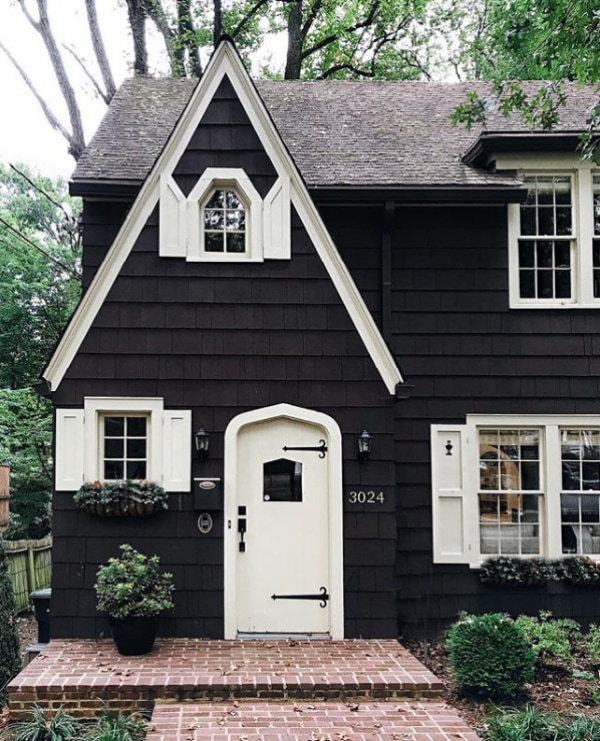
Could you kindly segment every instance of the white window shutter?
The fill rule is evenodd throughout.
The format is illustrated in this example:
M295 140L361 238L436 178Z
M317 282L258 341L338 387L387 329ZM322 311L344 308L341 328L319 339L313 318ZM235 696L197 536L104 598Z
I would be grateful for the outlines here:
M468 462L466 453L467 443L466 425L432 425L431 432L433 538L434 563L469 563L473 558L469 535L469 524L474 514L471 510L477 507L476 492L467 490Z
M191 429L191 410L164 410L163 415L163 434L162 438L163 454L163 475L162 486L169 492L189 492L191 488L191 448L192 444Z
M159 256L164 257L186 257L187 251L187 234L186 201L185 197L172 177L162 176L160 184L160 195L159 218L160 222L159 235Z
M290 259L291 252L290 182L288 177L280 177L275 183L264 200L263 213L263 223L264 255L265 259Z
M56 409L55 459L55 489L59 491L74 491L80 488L84 481L84 409Z

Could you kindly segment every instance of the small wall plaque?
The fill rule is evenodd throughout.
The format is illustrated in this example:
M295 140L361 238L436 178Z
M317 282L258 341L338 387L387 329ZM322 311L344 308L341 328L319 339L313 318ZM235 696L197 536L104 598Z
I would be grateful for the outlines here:
M203 512L198 518L197 522L199 531L203 534L208 534L212 530L213 524L213 519L209 513Z

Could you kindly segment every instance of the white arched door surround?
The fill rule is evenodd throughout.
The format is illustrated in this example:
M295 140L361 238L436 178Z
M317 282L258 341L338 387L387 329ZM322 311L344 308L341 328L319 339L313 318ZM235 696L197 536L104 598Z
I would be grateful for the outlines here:
M342 457L341 431L334 419L325 414L287 404L279 404L240 414L231 421L225 433L224 515L225 519L224 550L225 638L232 639L242 635L325 635L337 640L343 637ZM246 532L240 533L240 521ZM328 599L316 599L324 593Z

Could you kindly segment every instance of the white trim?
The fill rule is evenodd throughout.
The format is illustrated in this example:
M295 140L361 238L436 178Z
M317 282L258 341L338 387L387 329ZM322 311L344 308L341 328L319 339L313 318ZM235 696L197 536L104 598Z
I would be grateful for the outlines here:
M206 168L187 198L187 232L189 241L187 255L188 261L217 262L263 262L263 204L260 195L243 169L239 168ZM220 187L224 187L235 191L246 208L246 250L243 254L231 253L208 253L204 251L204 231L200 210L211 192Z
M236 611L236 559L237 537L234 526L237 521L238 437L242 428L255 423L280 418L302 421L320 426L325 430L328 438L329 478L329 510L330 586L330 637L336 641L344 638L344 610L343 573L342 438L340 428L334 419L322 413L288 404L279 404L243 413L231 420L225 432L224 463L224 516L225 526L224 549L224 595L225 639L237 638Z
M162 484L163 475L162 465L163 449L163 432L162 413L164 404L162 398L100 397L86 397L84 401L84 478L88 481L95 481L101 479L100 470L101 447L102 439L100 432L100 417L110 413L114 414L136 412L147 413L149 417L147 432L148 436L147 463L146 479Z
M117 276L158 200L161 175L172 173L225 75L229 78L279 176L290 178L294 202L300 211L303 224L313 239L315 248L329 273L340 296L390 394L394 395L396 385L403 381L400 372L372 317L338 253L306 190L300 174L285 147L264 105L232 44L224 40L217 49L161 154L154 165L117 236L85 294L43 375L53 391L58 387L80 347Z
M600 174L595 164L570 154L555 154L551 158L540 153L521 156L515 155L499 155L495 158L498 169L518 169L520 177L524 178L528 175L543 175L570 176L572 185L573 234L571 240L576 244L572 250L572 297L568 299L524 299L520 297L518 243L520 233L520 204L508 204L509 274L509 308L520 309L545 309L552 308L587 309L600 307L600 298L593 297L593 257L592 250L594 237L593 190L593 174Z

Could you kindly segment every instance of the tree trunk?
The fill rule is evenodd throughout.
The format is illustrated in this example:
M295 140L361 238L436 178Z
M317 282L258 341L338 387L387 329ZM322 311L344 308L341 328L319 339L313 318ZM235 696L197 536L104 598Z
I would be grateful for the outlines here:
M223 33L222 10L222 4L221 0L214 0L214 20L213 39L214 47L216 47Z
M85 3L91 39L95 54L104 84L105 94L103 97L106 103L109 104L116 91L116 87L108 59L99 27L96 9L95 0L85 0Z
M288 46L286 64L284 76L286 80L299 79L301 71L303 39L302 34L302 0L298 0L290 9L288 21Z
M177 6L178 16L178 33L181 45L182 52L187 52L187 73L192 76L197 77L201 77L202 71L196 34L191 15L191 0L178 0Z
M130 27L132 34L134 49L134 72L135 76L148 74L148 66L146 40L145 27L146 13L144 5L144 0L126 0Z

